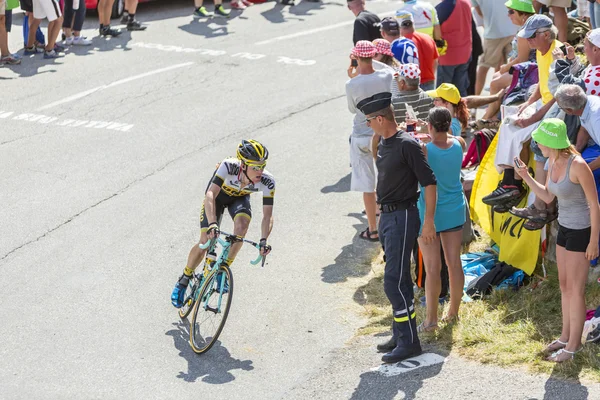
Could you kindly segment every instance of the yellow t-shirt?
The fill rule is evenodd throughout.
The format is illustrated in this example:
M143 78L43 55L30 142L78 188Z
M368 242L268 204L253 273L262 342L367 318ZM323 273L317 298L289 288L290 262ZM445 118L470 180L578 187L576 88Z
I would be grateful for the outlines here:
M562 46L562 43L556 40L555 40L546 54L542 55L540 51L536 51L536 59L538 67L539 81L539 86L540 92L542 99L543 104L547 103L553 99L553 96L549 89L549 85L548 85L550 73L550 67L553 61L552 51L556 48Z

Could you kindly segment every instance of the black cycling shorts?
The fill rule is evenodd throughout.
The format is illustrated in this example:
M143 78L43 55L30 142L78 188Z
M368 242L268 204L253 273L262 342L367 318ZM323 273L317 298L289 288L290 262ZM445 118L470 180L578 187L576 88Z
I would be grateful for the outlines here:
M566 250L576 252L581 252L585 253L589 244L591 235L591 227L583 229L570 229L559 225L559 229L556 241L557 245L565 248Z
M250 195L237 197L229 196L222 192L217 195L215 202L217 223L220 225L225 208L227 208L232 220L239 216L251 219L252 215L251 210ZM203 201L201 212L200 221L201 232L205 232L208 229L209 223L205 210Z

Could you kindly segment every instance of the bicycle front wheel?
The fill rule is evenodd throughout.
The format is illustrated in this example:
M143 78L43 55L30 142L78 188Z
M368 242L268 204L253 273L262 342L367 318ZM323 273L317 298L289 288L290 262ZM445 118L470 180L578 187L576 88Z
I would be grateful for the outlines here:
M225 324L231 305L234 285L231 271L227 265L221 265L216 273L215 273L204 282L194 306L192 319L190 329L190 343L193 350L196 354L201 354L209 350L217 340Z
M200 280L195 273L192 280L188 286L185 293L184 298L183 306L179 310L179 315L181 319L186 319L193 309L194 308L195 298L194 296L198 289L201 284ZM199 276L202 277L202 275Z

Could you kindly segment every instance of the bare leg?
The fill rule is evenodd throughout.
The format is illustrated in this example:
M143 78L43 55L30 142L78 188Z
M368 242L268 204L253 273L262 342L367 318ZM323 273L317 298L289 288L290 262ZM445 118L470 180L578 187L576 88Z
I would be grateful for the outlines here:
M460 304L462 300L465 278L460 257L462 240L462 229L461 231L441 233L441 240L448 268L450 292L450 305L448 313L445 318L452 318L458 316Z
M377 215L376 217L377 212L376 195L375 193L363 193L363 198L369 229L372 232L377 230Z
M562 43L566 43L568 35L568 17L565 8L561 7L550 7L554 15L554 22L558 30L558 40L562 42Z
M51 51L53 50L61 29L63 20L61 16L59 18L53 21L48 24L48 35L47 42L46 51Z
M546 183L547 172L544 168L546 163L537 161L535 163L535 180L543 185ZM540 210L544 210L548 208L545 202L536 196L534 203L536 209Z
M581 339L586 316L585 297L585 289L589 268L589 262L585 257L585 253L581 252L574 252L565 250L566 254L566 270L569 277L567 284L569 296L569 336L568 343L565 349L573 352L579 350L582 341Z
M562 324L562 330L560 338L561 341L567 343L570 337L570 304L569 281L567 274L567 252L565 248L557 245L556 247L557 263L558 275L561 294Z
M504 95L505 90L503 89L493 95L485 96L478 95L474 96L467 96L465 99L468 108L472 109L473 108L477 108L496 102L501 101Z
M425 290L426 296L426 318L423 325L426 327L436 325L438 320L438 310L439 298L441 291L441 265L440 242L440 238L438 236L432 243L427 244L420 238L418 239L419 247L422 253L426 272Z
M205 230L201 234L200 241L194 245L190 251L187 262L187 268L193 271L197 268L200 263L204 258L207 251L199 248L199 244L204 243L208 240Z
M7 56L11 53L9 53L8 44L8 34L6 30L5 21L5 15L0 15L0 52L1 56Z
M100 5L99 3L98 8L99 20L100 24L105 26L110 25L113 5L115 0L100 0Z
M128 12L130 14L135 14L136 12L139 1L140 0L126 0L125 4L125 8Z
M203 5L203 0L194 0L195 7L198 8L202 7Z
M475 95L480 95L483 90L485 84L486 78L490 68L486 66L482 66L480 65L477 71L476 80L475 91Z
M502 90L508 88L512 81L512 76L507 73L502 75L496 73L490 85L490 95L496 94ZM496 119L497 114L500 109L501 101L497 101L496 103L490 104L483 118L484 119Z
M238 236L245 237L250 223L250 218L244 214L238 214L234 220L234 230L233 234ZM237 242L232 245L230 249L227 262L228 260L229 266L236 257L244 242Z
M27 45L27 47L31 47L35 45L36 37L36 32L41 22L41 20L40 19L36 19L31 16L28 21L32 21L29 30Z

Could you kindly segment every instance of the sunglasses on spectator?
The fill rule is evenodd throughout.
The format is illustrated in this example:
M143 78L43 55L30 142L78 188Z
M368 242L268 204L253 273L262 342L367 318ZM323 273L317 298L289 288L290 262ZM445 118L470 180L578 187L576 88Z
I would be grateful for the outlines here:
M508 9L508 15L512 15L516 13L516 11L512 9Z
M529 38L527 39L535 39L538 34L544 33L549 31L547 28L546 30L538 31L537 31Z
M367 117L366 119L366 123L369 125L371 121L371 120L375 119L380 116L382 115L374 115L376 116Z

